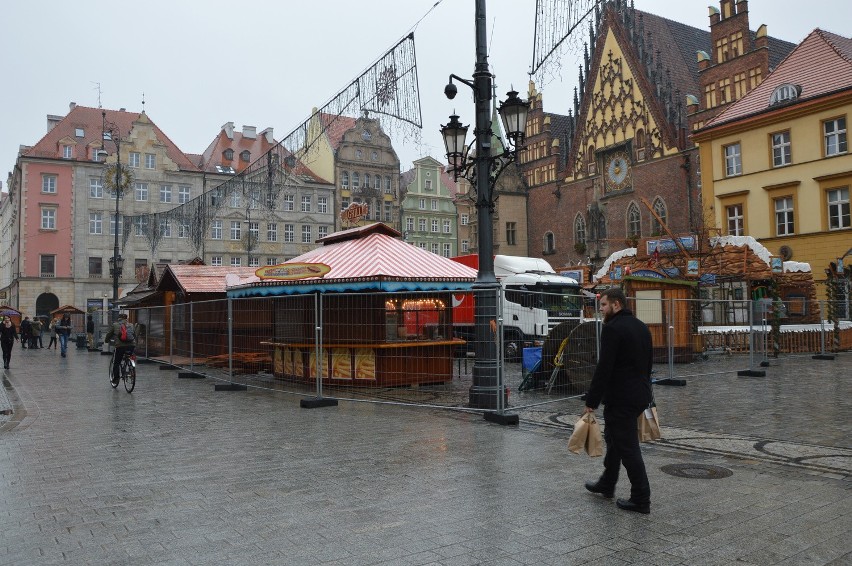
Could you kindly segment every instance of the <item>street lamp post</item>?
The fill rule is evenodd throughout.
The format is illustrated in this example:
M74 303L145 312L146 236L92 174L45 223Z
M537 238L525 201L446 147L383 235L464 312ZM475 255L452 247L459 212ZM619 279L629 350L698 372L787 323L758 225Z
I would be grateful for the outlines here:
M499 108L507 138L514 149L507 149L496 155L492 155L491 103L493 75L489 71L487 54L486 13L485 0L476 0L475 19L476 61L472 82L452 74L443 92L451 100L458 92L453 80L463 83L473 89L475 108L475 148L465 146L465 140L468 127L461 124L457 115L450 116L450 122L441 128L451 172L457 180L460 176L469 180L476 193L477 226L479 270L473 289L475 300L475 360L469 397L470 407L485 409L501 409L505 389L498 378L497 340L503 337L495 335L495 330L499 332L497 302L500 286L495 277L493 251L493 189L497 178L504 168L516 158L518 150L522 150L528 109L528 103L519 99L516 91L510 91L507 99Z
M106 121L106 112L102 110L102 147L108 133L116 148L116 160L114 181L115 201L114 230L114 245L113 256L109 259L110 273L112 277L112 285L113 289L112 306L110 310L110 322L116 322L118 310L117 304L118 298L119 281L122 274L124 260L121 256L119 250L119 201L123 188L123 179L120 160L120 142L119 133L116 127L112 127L108 132Z

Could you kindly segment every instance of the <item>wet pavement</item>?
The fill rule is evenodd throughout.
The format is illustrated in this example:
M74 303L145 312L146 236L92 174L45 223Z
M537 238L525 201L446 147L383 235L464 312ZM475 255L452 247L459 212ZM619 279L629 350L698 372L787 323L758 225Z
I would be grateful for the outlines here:
M0 410L11 408L13 414L0 416L0 564L431 564L438 565L507 564L740 564L849 564L852 559L852 445L852 353L840 354L835 361L815 361L805 356L772 362L765 377L737 377L743 360L724 358L678 369L688 380L687 387L655 387L665 439L642 446L652 487L652 512L648 517L620 511L611 501L586 493L581 483L600 474L602 460L569 454L565 445L583 402L571 399L519 411L521 426L501 427L467 412L349 402L323 409L300 409L297 396L251 388L243 392L215 392L211 379L179 379L176 372L141 364L135 392L110 388L106 374L107 357L71 348L65 360L53 351L15 351L0 392ZM732 471L729 477L698 479L707 465ZM685 478L666 474L662 468L678 464L697 473ZM626 498L629 488L623 477L616 494ZM524 395L513 392L511 402L520 405Z

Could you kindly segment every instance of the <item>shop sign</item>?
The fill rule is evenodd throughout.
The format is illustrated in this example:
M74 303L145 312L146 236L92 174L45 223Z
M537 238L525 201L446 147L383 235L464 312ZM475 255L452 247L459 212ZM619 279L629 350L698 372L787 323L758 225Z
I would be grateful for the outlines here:
M666 276L662 273L652 270L637 270L632 272L633 277L641 277L662 279L666 279Z
M663 239L649 240L646 241L646 251L647 255L652 256L657 251L660 255L671 254L676 254L680 252L676 242L670 238L661 238ZM677 239L683 248L688 251L697 251L697 238L694 236L682 236Z
M352 203L340 213L341 220L346 222L355 223L368 216L369 212L369 205L366 203Z
M320 263L289 263L263 267L256 270L255 275L261 279L288 280L294 280L319 277L323 277L332 270L328 265Z

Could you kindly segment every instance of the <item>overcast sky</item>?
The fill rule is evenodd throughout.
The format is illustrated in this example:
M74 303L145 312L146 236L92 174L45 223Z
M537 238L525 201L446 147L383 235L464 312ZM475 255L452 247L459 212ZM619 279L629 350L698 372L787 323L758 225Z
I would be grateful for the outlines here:
M473 103L463 84L455 101L446 100L442 91L450 73L470 78L474 64L474 0L238 0L149 0L145 3L33 0L3 3L3 26L0 36L0 118L0 180L5 191L6 171L12 171L19 145L34 145L46 132L46 114L66 115L70 102L97 108L99 93L103 108L142 111L143 91L147 115L186 153L201 153L226 122L272 129L279 141L309 117L312 107L321 107L409 32L414 29L423 123L422 144L393 139L405 171L412 161L427 154L442 160L443 146L438 129L455 109L465 123L473 122ZM501 100L511 85L526 94L533 48L535 0L487 0L487 20L491 63ZM848 37L852 34L852 13L847 0L750 0L749 7L751 29L765 23L771 36L798 43L817 26ZM718 0L635 0L636 8L708 30L708 4L718 5ZM541 87L546 110L565 114L572 107L571 94L577 79L577 62L568 54L563 59L566 76Z

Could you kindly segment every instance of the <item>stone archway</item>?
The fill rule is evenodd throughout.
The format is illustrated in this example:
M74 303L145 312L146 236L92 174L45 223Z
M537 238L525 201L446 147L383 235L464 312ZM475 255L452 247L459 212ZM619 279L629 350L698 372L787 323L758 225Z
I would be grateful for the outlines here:
M42 293L37 297L35 308L35 316L43 316L48 317L50 316L50 312L60 307L58 296L51 293Z

